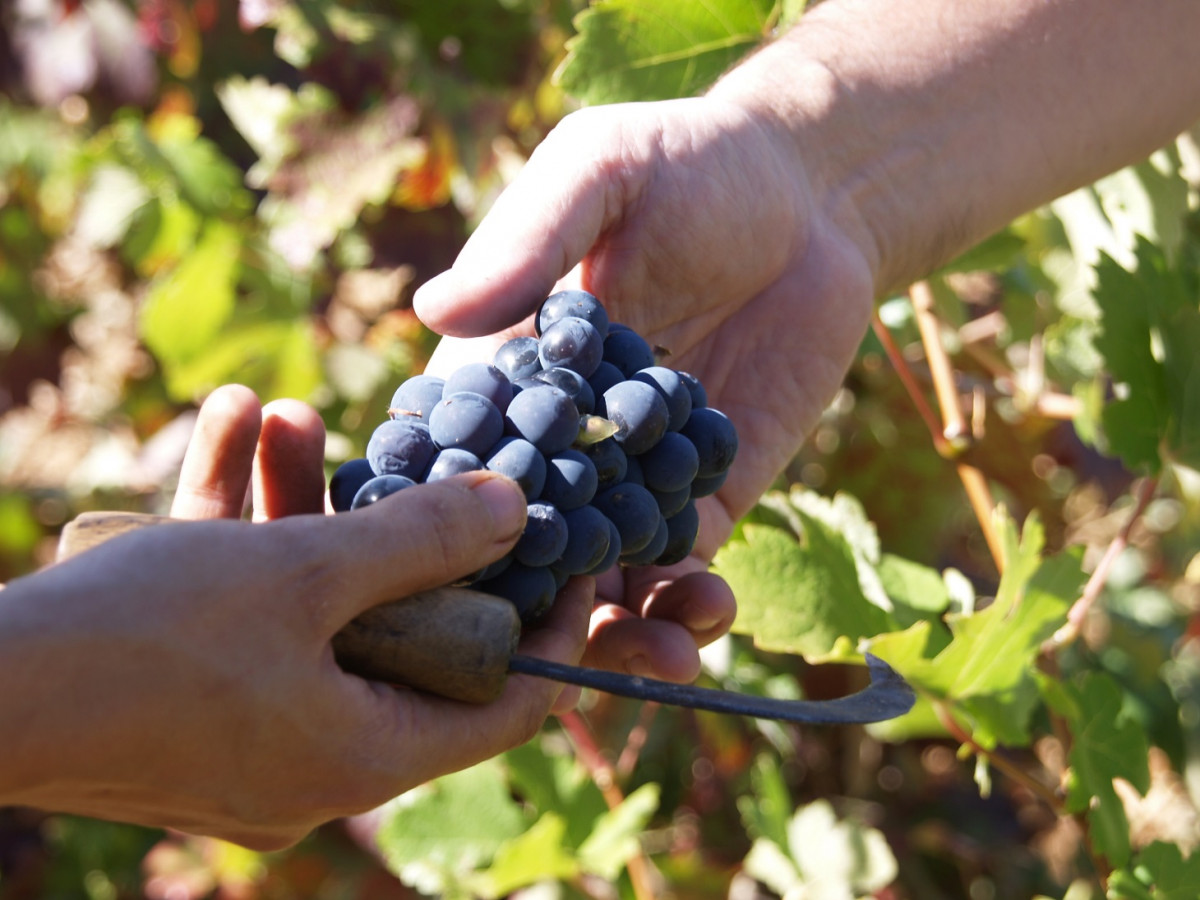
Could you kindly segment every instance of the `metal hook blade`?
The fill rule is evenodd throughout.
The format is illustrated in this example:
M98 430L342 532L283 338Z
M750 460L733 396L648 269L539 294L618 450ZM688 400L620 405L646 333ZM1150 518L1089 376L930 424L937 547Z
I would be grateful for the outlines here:
M806 724L867 724L900 716L911 709L916 699L913 689L889 664L870 654L865 654L870 680L868 687L854 694L830 700L786 700L668 682L556 663L527 656L515 655L509 661L509 671L538 676L627 697L710 711Z

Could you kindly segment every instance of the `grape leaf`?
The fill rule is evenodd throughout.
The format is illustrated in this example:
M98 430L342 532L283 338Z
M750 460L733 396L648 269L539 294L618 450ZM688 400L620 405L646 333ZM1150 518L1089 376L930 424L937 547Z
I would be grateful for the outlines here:
M1165 456L1193 468L1200 468L1200 360L1196 351L1200 344L1200 316L1195 287L1180 271L1169 266L1161 249L1139 238L1136 251L1136 270L1129 271L1105 255L1095 269L1098 282L1095 297L1102 311L1101 328L1093 343L1104 358L1116 386L1117 398L1107 403L1102 418L1108 444L1131 468L1144 468L1157 473Z
M868 601L861 587L854 553L845 538L824 522L796 510L805 535L799 540L781 528L759 525L745 525L739 538L729 541L717 554L712 568L728 582L739 602L739 612L732 631L753 637L755 644L765 650L801 654L811 661L829 658L838 645L843 653L861 639L894 629L894 624L886 612Z
M1109 882L1109 897L1113 900L1195 900L1200 893L1200 853L1193 852L1189 857L1183 858L1179 845L1156 841L1148 846L1138 854L1130 871L1125 870L1114 872Z
M645 783L632 792L617 806L596 820L591 834L579 849L578 856L584 869L609 881L615 880L625 865L640 849L639 836L658 807L660 798L660 787L653 783Z
M1110 676L1090 671L1076 681L1055 682L1043 678L1043 694L1048 704L1067 720L1072 738L1066 807L1069 812L1086 812L1093 845L1116 867L1126 865L1131 852L1129 826L1123 805L1113 786L1113 778L1128 780L1142 795L1149 789L1148 748L1144 733L1122 710L1123 695L1120 687Z
M511 797L499 763L493 760L435 780L398 798L386 809L376 839L388 867L406 883L430 893L440 892L447 882L463 878L479 867L488 864L500 848L526 832L527 821L519 803Z
M564 820L566 829L564 839L570 847L579 848L591 833L595 822L608 808L601 791L575 756L562 753L550 753L538 742L529 742L505 753L504 760L513 789L529 804L540 813L554 812Z
M568 53L555 76L563 89L588 104L665 99L693 96L710 85L730 66L766 37L780 13L774 0L709 0L703 4L684 0L598 0L575 17L576 35L567 42Z
M211 220L192 251L179 265L153 285L142 309L140 323L141 337L152 352L165 364L180 363L204 354L234 309L241 237L236 228L217 220Z
M486 898L504 897L516 890L546 880L569 880L579 874L580 864L564 846L566 824L561 817L547 812L529 830L507 842L498 849L490 867L469 877L468 882L475 893Z
M994 602L977 614L948 616L952 639L946 644L939 625L926 619L903 631L881 635L867 642L867 649L896 668L916 689L950 702L973 719L976 740L989 747L1001 739L1014 744L1028 741L1028 722L1032 707L1029 691L1030 670L1043 642L1060 625L1083 580L1078 552L1041 559L1044 536L1040 524L1031 516L1018 545L1014 526L1005 518L1000 523L1006 549L1004 572Z

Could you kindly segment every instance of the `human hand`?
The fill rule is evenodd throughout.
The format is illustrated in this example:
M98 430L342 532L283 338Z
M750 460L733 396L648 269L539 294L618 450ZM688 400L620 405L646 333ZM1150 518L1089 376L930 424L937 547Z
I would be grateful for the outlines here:
M261 849L284 847L328 819L365 811L423 781L486 758L532 737L560 697L559 684L513 675L499 701L476 707L362 680L338 669L328 641L348 620L372 605L450 582L509 551L524 525L525 505L520 489L505 479L478 473L408 490L350 515L288 514L287 472L269 462L311 459L312 422L300 405L277 422L279 409L265 411L259 436L256 399L236 389L207 404L185 464L176 511L223 518L143 529L11 584L0 597L0 670L9 696L0 707L0 730L8 736L0 779L0 802L203 833ZM588 579L576 579L563 591L548 618L522 637L522 653L574 663L582 651L592 592ZM241 509L255 443L261 452L255 476L258 511L281 517L261 524L227 520Z
M700 500L701 529L692 558L670 569L630 569L601 579L587 658L593 664L625 669L639 656L661 677L686 680L699 669L695 647L728 630L735 606L726 585L704 570L738 518L747 512L790 460L838 387L868 324L873 293L871 256L844 226L844 198L829 195L794 152L795 141L770 115L754 114L728 99L708 98L591 108L568 116L547 138L479 226L450 270L424 285L413 300L417 313L434 331L470 340L443 340L430 364L430 371L449 370L470 359L489 358L496 345L516 333L532 333L527 317L555 287L583 287L602 299L612 320L626 323L671 353L664 363L699 376L713 405L729 415L739 430L739 455L724 486L714 497Z

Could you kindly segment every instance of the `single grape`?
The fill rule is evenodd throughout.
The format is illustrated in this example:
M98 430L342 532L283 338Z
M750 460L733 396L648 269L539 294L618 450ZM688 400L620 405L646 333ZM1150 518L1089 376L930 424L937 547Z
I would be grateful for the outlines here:
M660 516L658 520L656 529L649 542L640 550L628 553L623 552L619 558L621 564L627 566L646 566L654 564L667 547L669 536L668 526L666 520Z
M536 338L527 336L519 336L506 341L494 354L493 364L512 381L531 376L542 368L538 355L538 342Z
M435 456L424 478L425 483L432 482L467 472L480 470L486 467L480 458L469 451L458 448L450 447L439 451Z
M694 502L689 501L680 512L666 519L668 537L666 546L653 564L660 566L673 565L687 558L693 550L699 527L699 516Z
M604 339L591 323L583 319L568 317L556 321L545 330L539 340L539 358L544 369L559 367L567 368L580 373L585 379L593 374L602 360L604 349Z
M587 415L593 412L595 404L595 395L589 382L578 373L572 370L560 366L539 371L530 377L530 381L549 384L562 390L572 398L580 415Z
M654 491L669 492L690 488L699 468L699 455L694 444L681 433L668 431L659 442L638 457L646 487Z
M661 515L654 497L644 487L625 482L598 494L590 505L614 523L620 533L624 556L642 550L654 537Z
M350 509L354 510L366 507L405 488L411 487L417 484L416 480L400 475L386 474L373 477L362 485L355 495L351 503Z
M694 498L692 484L688 484L679 490L666 492L655 490L651 488L647 488L655 500L662 515L668 518L680 512L689 500Z
M367 458L355 458L347 461L340 465L331 477L329 487L330 504L335 512L344 512L349 510L355 495L360 487L375 475Z
M399 386L393 395L388 412L390 418L399 420L410 419L427 422L429 413L436 404L442 399L445 383L443 379L429 375L421 374L410 377Z
M598 480L596 469L590 458L579 450L570 448L548 458L546 479L540 498L565 511L582 506L591 501L597 490Z
M516 561L530 567L549 566L558 561L566 549L568 538L568 527L562 511L551 503L541 501L528 504L526 526L513 551Z
M631 483L645 487L645 481L641 465L638 457L627 455L626 468L625 476L622 480L623 483Z
M625 380L624 374L611 363L602 361L593 374L587 380L593 391L595 400L593 414L604 416L605 412L603 405L603 394L611 387Z
M594 506L589 504L563 513L568 529L568 543L555 568L572 575L582 574L592 569L603 561L609 549L610 521Z
M695 478L691 486L691 497L694 499L714 494L722 487L726 480L728 475L728 469L714 476L700 477Z
M647 451L659 441L667 431L669 417L666 403L656 389L645 383L636 381L624 381L608 389L604 394L605 416L619 428L613 437L629 455L637 455Z
M547 328L563 318L574 317L584 319L593 325L603 339L608 333L609 321L607 313L597 297L586 291L568 289L550 295L542 304L535 319L535 331L540 337Z
M395 474L418 480L422 477L437 450L427 425L418 420L406 419L386 420L376 428L367 444L366 456L376 475Z
M604 342L602 359L616 367L626 379L632 377L637 371L654 366L656 362L653 350L645 339L630 329L615 329L611 328Z
M678 432L688 420L692 407L692 399L688 387L675 370L662 366L652 366L635 372L631 379L649 384L659 392L666 403L669 416L668 431Z
M431 411L429 421L430 433L435 444L442 449L453 447L466 450L478 456L484 456L504 433L504 418L495 404L482 395L467 390L445 396Z
M485 465L488 469L507 476L517 482L524 492L527 502L538 499L543 489L546 477L547 466L545 457L532 443L521 438L509 436L501 438L495 445L486 459Z
M513 398L505 418L505 427L508 434L524 438L536 446L543 454L552 455L570 447L579 433L579 415L574 403L565 392L550 385L543 384L522 390Z
M475 393L485 397L493 403L501 413L505 411L513 396L512 382L504 372L496 366L484 363L467 363L446 378L443 396L448 397L457 392L466 391Z
M703 385L696 376L684 371L679 371L678 374L690 394L693 409L705 408L708 404L708 400L706 391Z
M548 611L553 603L557 590L555 577L548 567L529 567L515 560L499 574L476 584L477 589L503 598L514 604L523 623L534 622Z
M738 447L738 438L736 430L731 421L723 412L707 407L693 411L681 433L695 444L699 456L698 477L711 477L728 470L735 458Z
M597 490L613 486L625 478L628 467L628 458L621 446L615 440L610 437L591 445L583 451L592 461L597 473Z
M606 553L602 560L583 574L591 576L597 576L609 570L618 563L621 552L621 544L620 535L615 525L609 520L609 545Z

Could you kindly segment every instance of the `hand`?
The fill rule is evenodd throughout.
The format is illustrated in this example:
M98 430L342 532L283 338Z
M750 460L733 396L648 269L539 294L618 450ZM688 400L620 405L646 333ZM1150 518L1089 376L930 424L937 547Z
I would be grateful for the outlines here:
M660 677L689 678L699 664L694 647L726 631L733 617L733 599L724 583L702 572L733 527L793 457L842 379L869 322L874 282L868 255L837 225L833 198L823 198L794 152L795 141L772 117L754 117L738 104L712 98L591 108L569 116L550 134L482 222L451 269L421 287L413 301L419 315L434 331L459 337L489 335L469 341L443 340L430 368L449 370L468 359L487 358L498 344L514 333L531 333L527 317L556 286L581 286L600 296L613 320L624 322L672 353L666 364L699 376L713 405L730 415L740 432L739 454L723 490L700 502L702 529L692 559L668 570L628 570L625 584L601 579L596 592L606 602L594 617L588 662L622 669L641 656Z
M0 678L7 687L0 709L0 730L8 736L0 776L0 802L203 833L264 850L288 846L323 821L367 810L421 782L489 757L531 737L554 706L573 702L554 682L514 675L494 704L476 707L365 681L339 670L328 642L354 615L375 604L451 581L508 552L524 524L524 495L506 479L475 473L399 493L353 515L296 514L259 524L225 519L164 525L123 536L59 565L11 583L0 598ZM312 461L318 430L301 404L263 410L261 436L257 401L243 389L226 389L204 408L182 474L176 513L233 518L239 513L252 466L258 512L267 518L313 502L311 470L280 468L281 461ZM576 579L565 588L548 619L522 638L522 652L570 663L580 658L592 596L588 579ZM298 476L307 489L292 493L285 482ZM260 461L248 463L257 442Z

